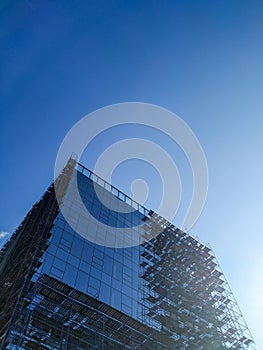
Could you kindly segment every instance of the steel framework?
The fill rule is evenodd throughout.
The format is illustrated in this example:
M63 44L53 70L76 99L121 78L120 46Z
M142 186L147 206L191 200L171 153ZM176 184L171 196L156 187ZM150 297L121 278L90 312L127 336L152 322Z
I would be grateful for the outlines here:
M139 349L143 350L178 349L220 350L227 349L256 349L254 342L236 301L227 283L210 246L202 243L197 239L178 229L165 219L133 202L136 207L144 213L143 231L147 237L157 229L162 231L158 236L141 245L140 263L138 267L140 279L140 313L136 319L93 297L80 291L45 273L40 274L39 269L45 258L54 221L59 212L59 204L63 201L73 170L76 166L98 183L102 183L103 187L130 204L130 198L79 164L74 159L70 159L66 167L56 181L59 185L60 193L58 200L55 195L54 184L50 186L39 202L35 204L10 240L1 251L0 260L0 277L1 281L0 302L1 317L0 322L0 339L1 349L99 349L104 350Z

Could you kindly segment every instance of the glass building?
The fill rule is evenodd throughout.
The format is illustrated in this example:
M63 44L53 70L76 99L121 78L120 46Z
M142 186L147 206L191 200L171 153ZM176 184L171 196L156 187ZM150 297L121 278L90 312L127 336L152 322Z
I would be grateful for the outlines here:
M75 161L71 158L60 176L48 189L39 202L34 205L12 237L1 250L0 261L0 279L1 283L0 300L0 349L112 349L116 350L129 349L154 350L165 349L192 350L255 349L251 335L214 255L210 248L174 226L152 211L146 209ZM125 234L119 238L123 245L119 247L104 243L112 232ZM78 191L90 215L85 217L72 178L77 178ZM118 203L114 211L105 203ZM55 187L59 190L56 197Z

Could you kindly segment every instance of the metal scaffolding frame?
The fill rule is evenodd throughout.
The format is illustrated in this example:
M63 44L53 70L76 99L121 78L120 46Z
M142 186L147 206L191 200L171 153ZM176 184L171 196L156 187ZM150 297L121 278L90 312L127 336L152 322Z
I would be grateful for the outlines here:
M22 223L0 253L0 277L2 287L0 293L0 339L1 349L28 349L53 350L64 349L71 350L84 349L119 350L124 349L139 350L197 349L201 350L246 349L256 349L251 335L240 310L210 246L203 243L177 228L157 214L144 208L117 189L78 163L71 158L56 182L59 189L59 197L57 201L53 182L39 202L35 204ZM145 237L154 237L155 230L162 231L157 237L153 238L141 245L139 271L141 300L139 301L142 312L136 319L91 296L81 292L45 273L39 273L39 269L45 258L54 221L59 212L59 206L67 189L72 173L76 168L117 197L131 205L144 216L143 230Z

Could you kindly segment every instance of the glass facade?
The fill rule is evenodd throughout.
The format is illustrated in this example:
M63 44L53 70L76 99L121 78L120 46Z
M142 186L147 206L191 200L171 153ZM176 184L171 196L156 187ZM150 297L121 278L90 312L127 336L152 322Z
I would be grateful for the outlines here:
M67 184L63 188L63 211L58 207L52 185L44 197L28 215L14 236L13 241L4 247L1 257L3 265L8 266L0 272L5 288L5 293L13 294L15 298L7 298L4 310L4 322L0 323L0 339L3 349L177 349L254 349L253 341L241 313L210 248L178 229L155 213L146 209L134 202L127 196L79 164L71 164L70 175L62 177L61 183ZM117 232L128 230L137 238L142 235L152 237L143 243L124 248L116 248L103 245L108 236L105 227L109 227ZM23 243L30 231L33 226L29 248L12 258L10 252ZM90 214L89 219L85 216L72 181L76 175L80 196ZM17 281L17 288L12 288L12 278L19 278L16 273L19 263L21 274L21 282ZM78 229L97 239L90 240L84 235L77 233ZM115 210L110 209L106 204L112 203L117 206ZM40 227L37 237L33 221ZM74 225L70 225L62 214L66 215ZM123 241L133 239L124 234ZM161 231L159 235L150 235L156 230ZM0 297L0 305L4 299Z

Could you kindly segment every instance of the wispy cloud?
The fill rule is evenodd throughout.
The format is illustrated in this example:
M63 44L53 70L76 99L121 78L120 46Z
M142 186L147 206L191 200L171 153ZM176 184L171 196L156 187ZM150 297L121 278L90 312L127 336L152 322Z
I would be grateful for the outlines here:
M1 231L0 234L0 239L6 238L9 234L9 232Z

